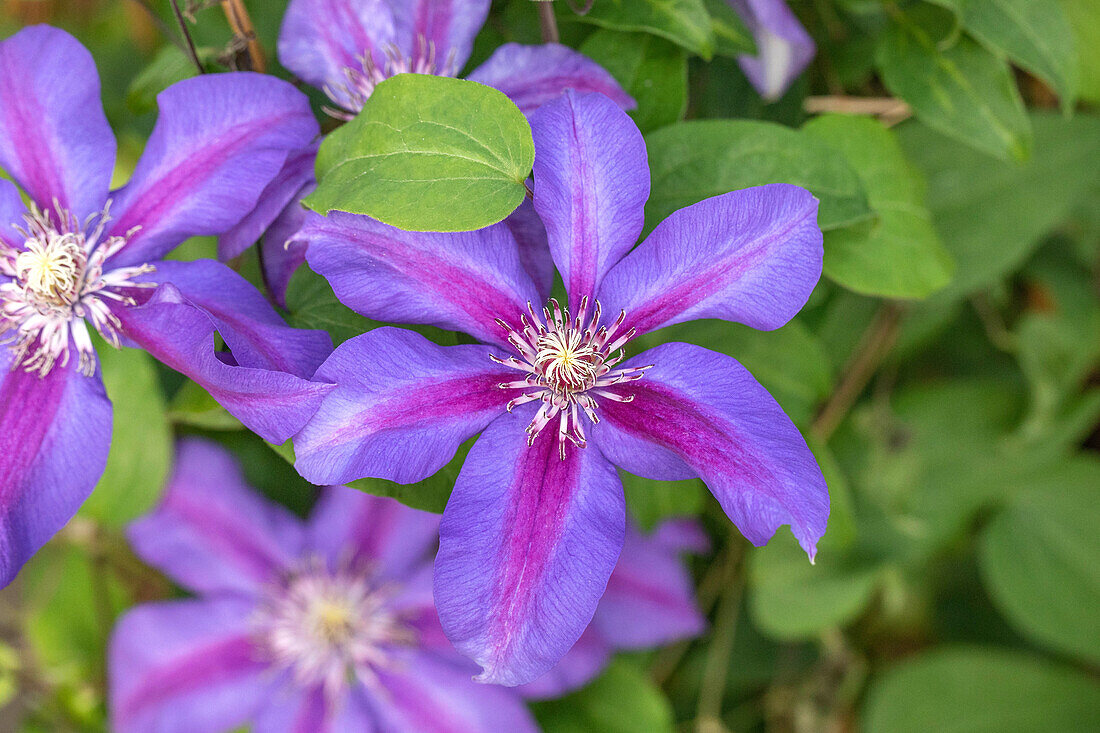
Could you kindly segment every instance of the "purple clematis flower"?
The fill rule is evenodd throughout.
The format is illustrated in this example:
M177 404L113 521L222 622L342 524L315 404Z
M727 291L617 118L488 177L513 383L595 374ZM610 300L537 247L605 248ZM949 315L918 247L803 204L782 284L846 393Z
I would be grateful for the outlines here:
M447 464L463 441L484 430L467 456L443 516L434 592L444 630L457 648L483 666L482 681L514 685L529 682L549 670L576 641L591 619L622 547L625 528L624 496L615 466L655 480L701 477L748 540L760 546L786 523L812 559L827 522L828 496L824 479L800 433L770 396L734 359L690 344L668 343L623 361L623 348L637 335L695 318L724 318L766 330L781 327L801 309L822 272L822 234L816 223L817 200L802 188L779 184L727 193L674 213L631 252L641 230L650 181L643 138L629 117L604 95L568 93L540 108L531 118L536 150L533 203L572 307L532 307L549 297L549 281L532 279L508 223L459 234L408 233L353 214L312 215L302 232L309 262L346 305L374 320L425 324L465 331L483 344L440 347L411 331L382 327L341 344L317 373L337 385L295 440L299 473L316 484L340 484L369 475L407 484L423 479Z
M754 87L765 100L775 101L784 95L794 80L802 73L812 60L816 52L816 47L812 39L789 8L784 0L726 0L743 20L753 35L757 48L757 56L743 55L738 58L739 64Z
M474 39L486 20L491 0L291 0L283 20L278 49L281 63L306 82L325 91L334 105L327 110L338 119L350 119L359 112L377 85L391 76L407 72L455 77L469 59ZM604 68L576 51L560 44L524 45L509 43L498 48L491 57L466 77L499 89L527 115L566 89L606 94L626 110L637 105ZM285 304L285 292L291 276L304 259L305 246L293 236L305 219L299 203L316 185L313 175L317 146L311 146L289 159L283 172L272 182L255 212L219 240L219 257L224 260L237 256L263 236L263 258L266 280L277 300Z
M131 611L119 623L111 641L109 659L112 730L213 733L251 722L255 732L294 730L328 731L522 731L535 729L518 695L508 689L473 684L474 665L454 651L440 629L431 597L431 555L437 536L439 517L343 487L328 487L305 525L278 506L266 502L246 486L234 458L218 445L191 438L181 443L176 467L160 508L130 527L132 544L141 557L199 595L199 599L146 605ZM553 672L522 691L528 698L553 696L582 685L605 665L612 648L650 646L697 633L704 624L691 599L691 583L675 555L684 548L699 549L699 528L689 523L669 522L650 539L632 532L627 540L633 553L616 569L593 626Z
M290 153L318 134L306 97L287 83L255 74L224 74L191 79L166 90L158 97L162 114L128 186L109 191L117 146L100 102L98 76L90 54L61 29L30 27L0 43L0 166L23 188L28 204L9 180L0 180L0 342L0 491L0 586L7 584L26 560L71 518L102 474L110 445L112 412L98 370L92 331L114 346L138 346L199 383L250 428L271 441L284 441L302 427L330 386L308 381L332 347L326 334L288 329L254 287L216 261L170 262L161 259L186 237L224 232L249 210ZM220 335L232 352L217 353L215 336Z

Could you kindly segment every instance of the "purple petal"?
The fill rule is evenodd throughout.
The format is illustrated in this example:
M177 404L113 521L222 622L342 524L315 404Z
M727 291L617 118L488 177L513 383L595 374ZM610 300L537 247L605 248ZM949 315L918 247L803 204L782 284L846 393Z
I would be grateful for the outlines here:
M710 539L703 528L697 521L687 518L665 520L659 525L651 536L652 541L658 543L672 552L691 552L697 554L703 554L709 551L711 547Z
M105 116L100 96L100 83L94 61L88 51L74 38L64 31L44 25L26 28L0 43L0 164L41 208L53 210L55 201L81 221L103 209L115 163L116 141Z
M199 308L212 319L219 333L232 351L234 360L243 367L281 371L308 379L332 351L331 338L324 331L295 329L288 326L259 292L245 279L221 263L211 260L184 262L166 260L157 263L155 272L146 279L159 283L171 283L189 303Z
M301 206L295 204L287 207L272 224L264 236L261 245L262 263L266 284L272 296L279 305L285 308L287 290L294 274L305 261L307 244L297 238L298 233L305 224L308 212ZM299 193L302 198L310 192L308 187Z
M563 96L542 106L531 118L536 152L534 167L534 205L546 226L551 252L567 288L570 303L577 304L584 297L594 297L606 272L634 246L642 229L644 206L649 194L649 173L644 140L631 119L608 98L597 94L578 95L568 90Z
M611 390L634 395L633 402L623 403L605 400L599 404L603 420L593 433L601 451L616 465L638 475L661 480L699 475L746 538L757 546L765 544L781 524L789 524L804 550L813 558L817 541L824 533L829 510L829 499L824 478L800 433L771 396L733 358L690 344L670 343L651 349L626 362L626 367L654 363L643 379Z
M394 663L379 670L380 691L372 697L383 730L404 733L534 733L538 729L521 699L511 691L497 686L480 685L471 680L469 669L439 659L432 655L409 649L393 650Z
M193 438L181 441L177 450L176 463L160 506L152 513L132 523L126 533L136 553L149 564L159 568L181 585L197 593L235 592L252 594L293 563L303 548L304 533L300 522L283 508L264 500L247 485L237 461L228 451L216 443Z
M335 382L336 386L295 440L296 467L303 477L317 484L342 484L363 477L383 478L405 484L427 478L448 463L463 442L481 430L502 411L511 397L497 385L515 378L513 373L489 360L490 347L476 345L439 347L413 331L386 327L374 330L341 344L317 372L316 379Z
M691 319L716 318L740 322L757 329L770 330L784 325L802 308L821 275L823 253L822 234L816 222L818 202L807 190L787 184L772 184L715 196L673 213L655 229L645 241L608 274L599 297L609 314L625 310L628 315L622 329L634 328L639 334Z
M111 438L112 410L99 374L88 378L78 372L75 358L66 366L57 365L45 378L21 369L10 370L12 354L7 346L0 346L0 587L6 586L30 557L68 522L93 489L105 467Z
M395 18L399 48L411 55L419 51L421 43L425 42L433 46L436 58L440 63L446 62L452 75L461 70L470 56L474 39L486 21L491 0L388 0Z
M214 322L205 312L186 302L179 290L170 284L163 284L146 304L136 307L120 307L113 310L121 323L123 334L168 366L190 377L251 430L270 442L280 445L300 430L319 407L325 394L332 390L332 385L312 382L284 372L237 366L221 360L216 350L216 331Z
M666 546L657 537L646 537L628 526L622 553L592 622L602 638L615 648L648 648L699 635L707 624L694 599L693 581L675 551Z
M298 77L316 88L345 84L344 68L361 70L364 57L370 56L375 64L384 69L387 49L395 40L394 21L387 0L291 0L285 13L278 42L279 61Z
M334 212L327 217L312 214L298 237L308 243L307 259L312 269L328 279L337 297L346 305L369 318L386 322L421 324L462 331L484 341L505 344L503 329L494 322L497 317L517 326L526 304L539 296L521 264L518 247L506 225L500 224L471 233L409 233L363 216Z
M535 285L538 295L536 304L544 303L550 295L554 280L555 268L550 252L545 228L529 197L524 199L519 207L505 219L505 223L515 239L519 249L519 257L523 268Z
M635 101L603 67L577 51L559 44L548 44L527 46L514 43L507 43L499 47L488 60L469 74L467 78L493 87L503 92L526 114L530 114L543 104L557 98L568 88L581 93L601 93L625 110L634 109L637 105Z
M299 201L304 195L304 191L314 185L314 167L319 143L292 154L285 162L281 171L269 184L260 196L257 206L235 226L218 239L218 258L223 261L237 257L259 240L288 207L300 209Z
M362 688L357 685L345 693L332 700L327 699L321 686L303 690L291 681L273 692L260 710L250 731L256 733L370 733L378 730L373 713Z
M605 668L611 657L612 650L596 629L596 625L591 623L576 643L554 668L533 681L518 687L517 691L526 699L539 700L556 698L582 687L597 676Z
M570 448L564 461L559 458L557 431L546 428L529 448L524 429L535 412L532 404L494 421L473 446L456 482L441 523L440 546L435 567L435 596L441 624L457 649L484 667L478 681L517 686L535 679L555 666L581 635L591 619L616 562L623 540L625 513L622 486L614 469L597 450Z
M15 229L24 225L23 217L26 212L26 208L15 185L6 179L0 179L0 241L12 247L21 248L23 243L23 236Z
M412 570L427 558L437 539L439 515L410 508L393 499L373 496L342 486L326 488L314 509L308 525L309 548L328 560L332 567L351 559L368 561L385 578L404 581Z
M249 721L269 694L272 683L267 667L250 641L252 604L246 601L224 598L217 600L192 600L141 605L122 617L112 634L108 655L110 730L120 733L223 733Z
M161 114L130 182L114 194L112 234L124 235L139 227L129 238L129 244L111 259L113 267L156 261L188 237L199 235L221 235L232 228L254 209L261 194L282 169L290 155L310 145L320 131L305 95L281 79L253 73L208 74L178 82L157 96Z
M757 48L757 56L741 55L738 60L742 69L760 95L770 102L779 99L813 59L816 50L815 43L783 0L727 0L740 15L753 35Z

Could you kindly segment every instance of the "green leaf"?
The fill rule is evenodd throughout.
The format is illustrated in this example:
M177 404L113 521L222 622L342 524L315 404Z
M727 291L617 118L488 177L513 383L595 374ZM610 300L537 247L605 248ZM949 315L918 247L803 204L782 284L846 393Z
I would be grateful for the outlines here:
M1078 58L1078 96L1095 103L1100 102L1100 12L1097 12L1096 0L1060 0L1061 5L1069 21Z
M1028 158L1031 147L1031 129L1008 62L964 36L958 36L946 50L927 31L907 18L902 22L893 22L883 36L877 50L877 61L885 86L894 94L909 103L918 118L931 127L999 158L1021 160Z
M952 259L937 235L924 202L926 186L922 174L904 155L894 135L873 118L828 115L813 119L803 127L805 132L824 141L845 158L860 177L877 219L856 226L831 231L826 235L824 269L826 275L843 286L864 294L895 298L922 298L943 287L949 282L953 269Z
M981 567L985 583L1000 611L1021 630L1042 643L1093 664L1100 664L1100 573L1100 539L1095 530L1100 524L1100 509L1096 493L1100 483L1100 459L1082 456L1066 463L1055 472L1036 479L1029 490L1016 496L1009 506L986 528L981 537Z
M629 112L643 133L677 122L683 118L687 105L687 62L685 53L678 47L660 38L645 33L626 33L602 29L592 33L579 50L602 65L638 103L638 108Z
M190 57L185 54L183 50L173 45L166 45L159 50L153 59L131 82L126 99L127 105L134 114L154 113L157 109L156 97L161 91L178 82L197 75L198 71ZM198 48L197 53L205 66L214 62L218 54L217 50L210 48Z
M662 521L675 517L694 516L701 512L705 504L705 487L699 479L680 481L660 481L648 479L623 471L618 471L622 482L630 515L637 523L641 529L647 532L654 530Z
M222 406L202 387L192 381L188 381L173 395L168 411L168 417L172 423L208 430L244 430L243 425Z
M715 40L711 26L711 20L703 0L597 0L587 14L577 19L613 30L646 32L665 38L700 56L709 59L714 51Z
M544 733L587 733L594 730L603 733L670 733L674 731L672 710L667 699L653 681L635 666L620 658L612 661L601 676L582 689L557 700L532 703L531 707Z
M501 221L519 205L526 194L525 181L532 170L534 147L529 125L520 110L501 92L475 82L420 74L401 74L379 84L357 118L326 136L317 160L318 189L304 201L309 207L323 214L333 210L364 214L406 230L455 232L479 229Z
M819 225L825 230L846 226L873 216L865 192L855 171L826 144L813 137L777 124L743 120L704 120L679 123L654 132L646 138L649 155L652 191L646 210L648 230L676 210L713 196L744 188L771 183L789 183L806 187L820 200Z
M1025 654L992 648L942 648L913 658L888 672L872 685L863 714L864 729L869 733L987 733L1064 733L1095 730L1100 726L1100 690L1092 680L1076 671Z
M898 131L903 150L923 171L928 182L928 206L937 229L958 267L952 283L936 298L951 299L961 297L992 284L1019 266L1048 231L1065 219L1074 206L1100 179L1100 119L1080 114L1068 120L1054 113L1037 113L1031 117L1035 130L1034 152L1028 163L1021 165L997 161L947 139L919 124L906 124Z
M1076 96L1078 70L1072 30L1066 14L1057 0L931 0L954 11L967 31L993 52L1005 55L1015 63L1051 84L1056 90L1066 109L1071 109Z
M372 322L349 308L338 300L327 280L322 276L315 273L307 266L302 266L294 273L288 286L286 296L287 309L289 313L287 320L292 327L309 330L322 330L328 332L336 346L371 329Z
M743 54L755 55L757 51L755 41L750 31L740 16L727 0L705 0L706 7L711 17L711 24L715 40L715 53L719 55L736 56Z
M113 404L113 422L110 452L106 468L95 489L80 510L82 516L93 518L110 526L122 526L151 509L160 495L169 470L172 454L172 434L165 401L158 379L154 360L142 350L128 348L116 350L100 341L97 345L106 391Z

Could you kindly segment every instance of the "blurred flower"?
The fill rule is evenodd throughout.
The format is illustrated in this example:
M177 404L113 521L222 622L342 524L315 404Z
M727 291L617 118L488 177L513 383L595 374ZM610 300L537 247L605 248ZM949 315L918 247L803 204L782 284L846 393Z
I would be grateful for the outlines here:
M382 327L343 343L318 371L318 377L338 384L295 440L298 471L315 484L339 484L368 475L411 484L447 465L462 442L481 431L460 472L442 521L434 587L442 625L457 648L484 666L480 680L513 685L529 682L552 668L585 630L619 555L625 532L624 497L615 467L663 481L701 476L745 537L759 546L787 523L812 559L829 514L826 484L800 433L770 396L733 358L685 343L664 344L624 362L622 348L635 336L695 318L724 318L766 330L781 327L802 308L822 272L822 234L816 223L817 201L804 189L779 183L717 196L672 214L636 249L650 180L643 138L625 112L603 95L570 93L541 107L531 118L536 148L533 207L548 234L549 248L527 247L526 255L544 258L544 268L524 267L516 237L506 222L477 232L450 234L404 232L359 215L310 216L300 236L308 242L307 259L345 304L372 319L463 330L484 344L439 347L412 331ZM531 270L551 269L550 258L561 273L573 310L546 302L551 280L530 278Z
M307 381L332 347L326 333L290 330L253 287L216 261L170 262L161 259L188 236L223 233L248 211L290 154L318 133L305 96L281 80L250 74L205 75L173 86L158 97L162 114L128 186L109 191L117 144L103 112L95 63L80 43L61 30L37 25L0 42L0 165L27 194L27 206L13 183L0 179L0 339L9 345L0 350L0 583L7 584L26 560L68 521L91 491L104 468L111 437L111 406L100 379L91 330L114 346L139 346L203 386L243 423L267 439L281 443L301 427L329 387ZM216 353L215 337L221 335L233 354Z
M131 525L129 535L137 554L201 597L141 606L124 615L112 637L109 658L110 699L113 731L214 733L252 722L255 730L521 731L535 728L518 695L504 688L476 684L470 679L477 667L456 653L441 631L431 598L431 554L436 541L439 517L343 487L327 488L306 524L247 488L234 458L218 445L193 439L180 444L177 465L159 509ZM675 555L680 549L700 549L700 528L689 522L668 522L650 539L631 532L630 553L616 569L592 627L556 670L524 691L529 696L550 697L584 684L605 666L611 649L651 646L700 632L703 622L693 603L691 582Z
M490 0L291 0L283 20L278 49L281 63L306 82L325 91L335 105L328 112L339 119L350 119L359 112L379 82L397 74L408 72L456 77L468 60L474 39L487 18ZM606 94L626 110L635 107L635 102L604 68L578 52L560 44L524 45L509 43L498 48L489 59L466 77L503 91L527 115L568 88ZM304 258L305 245L293 237L306 216L298 202L314 188L313 168L317 149L314 145L289 160L283 172L272 182L255 212L219 240L219 256L223 261L239 255L263 236L265 277L278 301L283 302L290 278Z
M802 73L812 60L816 51L815 43L787 6L785 0L727 0L742 18L753 35L757 48L756 56L745 55L739 56L739 64L757 91L768 101L775 101L784 95L792 82Z

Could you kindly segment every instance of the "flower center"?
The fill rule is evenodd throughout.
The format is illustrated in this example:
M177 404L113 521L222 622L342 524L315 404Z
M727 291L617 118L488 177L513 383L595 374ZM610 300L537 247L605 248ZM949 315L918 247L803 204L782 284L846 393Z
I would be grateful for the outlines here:
M640 379L651 365L621 369L613 369L625 357L622 348L635 334L633 327L621 336L616 334L627 316L623 311L610 326L600 326L601 306L597 300L591 319L587 321L588 297L581 300L580 311L574 318L553 299L538 315L529 302L528 313L520 315L522 330L517 331L498 318L497 323L506 331L508 342L519 352L519 357L501 358L490 356L497 363L526 373L523 379L498 385L503 389L521 389L524 393L509 402L507 408L510 413L518 405L538 400L543 403L526 430L529 446L550 421L558 420L559 455L564 461L568 442L583 448L587 442L580 416L582 412L594 425L599 422L597 397L620 402L631 402L633 397L606 390L610 386Z
M438 62L435 44L421 35L417 38L415 54L405 56L397 46L392 45L385 49L386 60L383 66L377 65L369 51L359 57L360 67L344 67L343 72L344 82L336 85L326 85L324 92L339 107L335 108L326 107L325 111L334 118L350 121L360 112L378 84L398 74L409 73L444 76L454 76L458 71L454 66L454 51L450 52L442 63Z
M77 349L81 373L90 376L95 372L95 353L87 327L87 322L108 341L117 347L119 322L106 303L111 300L133 305L133 299L117 291L121 288L153 287L153 283L132 283L131 278L154 270L147 265L103 272L106 261L126 244L133 231L123 236L103 236L110 213L105 209L81 225L72 215L55 204L56 219L50 213L33 206L24 218L26 225L18 230L24 239L22 248L13 247L0 240L0 273L11 280L0 285L0 343L9 343L14 355L11 369L22 368L45 377L58 362L64 367L68 362L71 344Z
M297 682L304 687L322 685L328 695L335 696L343 689L352 674L365 684L375 679L375 670L388 662L387 650L395 645L412 643L412 631L398 614L389 607L393 589L372 585L369 569L344 567L332 573L320 559L306 562L281 582L271 587L253 620L259 646L276 666L292 670Z

